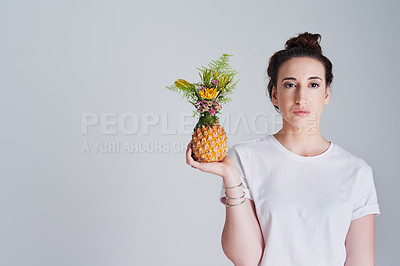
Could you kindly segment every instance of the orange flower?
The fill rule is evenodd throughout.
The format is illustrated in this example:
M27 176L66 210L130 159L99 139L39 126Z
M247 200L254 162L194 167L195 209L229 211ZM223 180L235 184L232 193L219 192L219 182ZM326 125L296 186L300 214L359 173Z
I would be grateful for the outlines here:
M214 88L206 88L203 90L199 91L200 96L205 99L212 99L216 97L218 93L216 89Z

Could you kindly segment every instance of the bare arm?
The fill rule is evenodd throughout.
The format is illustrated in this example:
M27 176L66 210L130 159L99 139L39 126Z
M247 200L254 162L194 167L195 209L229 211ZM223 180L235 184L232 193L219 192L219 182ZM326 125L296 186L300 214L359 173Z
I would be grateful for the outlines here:
M352 221L345 242L347 257L346 256L345 266L356 266L360 265L367 266L374 266L375 264L374 248L375 232L375 214L369 214L357 219Z
M226 207L226 217L221 242L225 255L236 265L253 265L257 266L262 256L264 248L264 241L258 220L256 214L254 202L251 200L246 198L244 203L233 207ZM227 195L230 197L237 197L243 194L241 187L239 189L235 189L231 191L227 191ZM231 179L237 181L227 181L229 178L224 178L225 186L232 186L240 183L238 176L237 178ZM227 204L236 204L238 200L227 199Z
M235 266L257 266L262 256L264 248L264 241L258 219L257 218L254 203L251 199L246 198L244 203L236 206L226 207L226 216L224 228L222 233L221 242L223 250L228 259L232 261ZM221 176L226 187L237 186L240 182L239 173L232 159L227 155L222 162L208 163L201 163L194 161L191 155L192 153L189 142L186 154L186 163L196 169ZM243 191L241 187L237 187L226 192L229 197L239 197L243 195ZM240 202L244 199L226 199L228 204L235 204Z

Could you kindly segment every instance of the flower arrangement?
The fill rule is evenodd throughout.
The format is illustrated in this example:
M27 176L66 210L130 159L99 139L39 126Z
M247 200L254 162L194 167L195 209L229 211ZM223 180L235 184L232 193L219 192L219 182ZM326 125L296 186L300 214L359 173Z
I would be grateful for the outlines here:
M190 83L183 79L176 80L172 86L167 86L166 88L172 91L183 93L183 97L189 100L195 107L194 116L200 115L200 119L195 128L196 128L202 125L210 125L218 121L218 117L216 116L222 108L222 105L231 101L230 95L234 89L239 80L233 83L234 76L238 73L229 66L229 57L233 55L223 54L217 60L213 60L208 65L208 67L197 68L200 72L200 81L196 83Z

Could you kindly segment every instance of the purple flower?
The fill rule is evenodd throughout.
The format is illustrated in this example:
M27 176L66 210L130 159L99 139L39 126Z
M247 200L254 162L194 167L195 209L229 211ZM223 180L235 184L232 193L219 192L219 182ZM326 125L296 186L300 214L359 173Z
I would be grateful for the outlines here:
M212 115L216 114L215 113L215 109L213 108L211 108L210 113Z
M213 80L211 81L216 87L218 85L218 81L217 80Z

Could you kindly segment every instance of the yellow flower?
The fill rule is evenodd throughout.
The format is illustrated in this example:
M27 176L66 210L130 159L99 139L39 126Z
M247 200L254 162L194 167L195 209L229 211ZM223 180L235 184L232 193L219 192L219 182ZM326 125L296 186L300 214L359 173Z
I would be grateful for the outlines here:
M216 94L218 94L216 89L214 88L206 88L203 90L199 91L200 96L205 99L212 99L218 95Z

